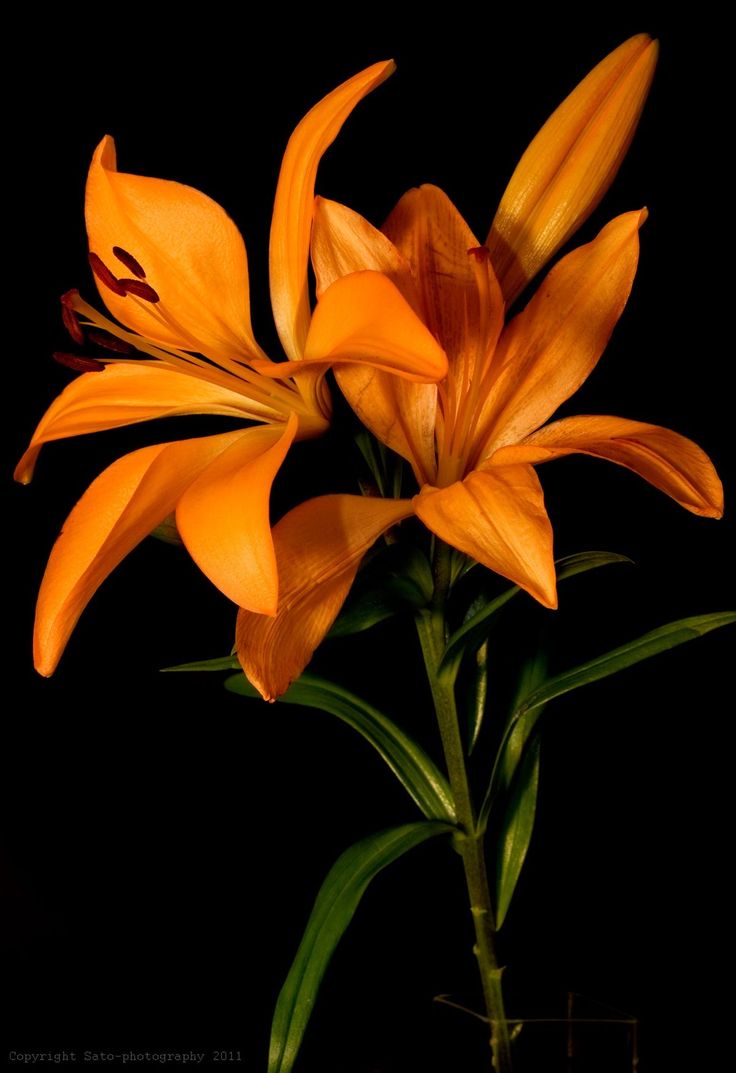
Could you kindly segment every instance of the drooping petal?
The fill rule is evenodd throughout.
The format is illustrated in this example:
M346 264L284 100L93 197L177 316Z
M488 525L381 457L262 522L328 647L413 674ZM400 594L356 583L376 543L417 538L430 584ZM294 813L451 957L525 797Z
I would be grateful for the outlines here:
M88 488L67 519L50 555L38 598L34 638L34 657L37 670L44 676L52 674L82 611L101 583L129 552L172 512L180 496L207 465L243 435L242 430L220 435L151 446L124 456L107 468Z
M298 422L293 414L286 425L249 428L212 462L183 494L176 509L177 528L188 550L204 574L231 600L241 607L267 615L275 615L277 606L278 582L269 515L269 502L272 483L294 438Z
M346 495L331 495L309 500L288 513L273 529L280 584L279 609L275 619L241 610L238 617L236 637L238 655L247 676L268 701L283 693L304 668L336 617L349 590L362 557L378 537L391 527L412 514L412 501L378 499Z
M691 512L705 517L720 518L723 512L723 488L711 461L698 445L685 437L665 428L622 418L596 415L567 418L546 426L526 438L521 444L502 448L490 460L493 464L539 463L574 453L582 453L609 460L630 469L670 496Z
M120 297L98 280L99 293L114 316L132 330L158 343L203 353L216 360L264 354L254 340L250 321L248 268L245 246L236 226L218 204L197 190L176 182L117 172L114 140L106 135L94 153L87 181L85 211L90 248L116 277L131 277L131 270L114 255L113 248L119 248L131 255L145 271L145 280L161 298L157 305L131 296Z
M235 417L268 420L281 419L281 414L221 385L211 383L186 373L156 365L123 363L107 366L102 372L87 373L73 380L53 402L41 420L27 450L16 467L15 479L25 484L31 481L37 456L43 444L58 439L115 428L152 419L189 414L216 414Z
M376 63L343 83L312 108L297 126L289 141L284 156L278 182L271 228L270 251L270 279L272 304L275 322L285 352L291 360L297 360L302 356L309 324L308 261L316 173L321 157L336 137L345 121L359 101L388 77L396 67L392 61Z
M424 487L414 501L415 512L428 528L446 542L523 588L547 608L557 607L555 574L552 545L552 529L545 509L542 489L534 470L530 465L492 466L484 471L474 471L463 480L442 488Z
M505 329L499 343L492 371L495 379L477 427L473 458L487 457L498 447L518 442L545 422L578 388L594 368L628 299L638 262L638 230L646 216L646 211L625 213L609 223L592 242L574 250L550 271L529 304Z
M419 294L421 318L446 351L453 376L458 380L462 377L468 362L476 362L481 331L481 320L490 316L499 321L503 315L503 301L497 287L492 296L494 307L490 312L481 307L476 275L468 251L480 245L461 215L444 192L435 186L426 185L407 192L400 200L386 221L382 229L412 267Z
M420 484L432 479L434 471L434 434L437 392L434 385L413 383L366 366L346 365L336 367L335 375L341 389L362 422L385 444L412 463ZM409 264L388 238L357 213L338 203L317 197L315 201L315 213L312 240L312 259L320 297L337 278L366 269L382 272L399 290L415 311L419 308L416 289Z
M365 271L337 279L325 292L315 308L305 346L303 359L294 362L268 363L254 362L253 367L266 376L279 377L296 374L310 366L328 366L338 363L363 363L418 382L434 382L443 378L447 371L447 361L445 353L393 284L379 272Z
M506 189L486 242L508 303L512 302L526 284L593 212L616 175L633 136L654 74L658 50L657 43L644 33L628 39L596 66L549 118L524 153Z

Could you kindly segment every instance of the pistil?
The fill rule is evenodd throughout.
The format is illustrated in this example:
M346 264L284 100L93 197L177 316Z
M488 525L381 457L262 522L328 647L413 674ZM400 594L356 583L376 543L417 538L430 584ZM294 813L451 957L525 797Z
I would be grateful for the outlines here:
M467 250L476 281L477 311L474 346L471 360L462 364L462 381L458 383L452 373L448 377L448 389L445 396L445 427L439 448L438 486L443 487L463 478L468 468L468 454L472 441L472 432L482 409L485 386L490 365L489 357L492 353L503 310L495 307L499 305L499 295L492 292L490 278L489 251L484 245Z

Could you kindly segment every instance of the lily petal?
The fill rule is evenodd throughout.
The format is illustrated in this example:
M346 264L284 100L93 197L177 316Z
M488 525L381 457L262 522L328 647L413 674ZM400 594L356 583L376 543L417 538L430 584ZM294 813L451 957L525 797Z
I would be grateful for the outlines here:
M689 511L701 516L719 518L723 512L723 490L721 482L708 456L692 441L666 428L616 417L602 416L577 416L552 423L529 436L520 445L501 448L489 461L494 464L540 463L573 453L582 453L609 460L630 469L670 496Z
M246 674L267 701L283 693L304 668L335 619L350 588L362 557L380 535L413 513L410 500L388 500L346 495L331 495L316 498L301 504L278 522L273 531L280 583L279 609L275 619L242 610L238 616L236 638L238 656Z
M629 296L638 261L638 230L646 217L646 211L625 213L605 226L595 240L571 252L551 270L526 308L505 328L494 359L495 379L479 422L474 457L488 457L496 448L518 442L545 422L558 407L577 390L597 364Z
M415 383L364 365L345 364L334 368L335 377L342 392L361 422L383 443L411 463L419 485L431 481L436 471L434 439L437 410L437 387L433 384Z
M456 207L442 190L432 185L426 185L409 191L402 197L386 221L382 229L411 265L419 294L421 318L446 351L455 378L462 378L466 363L476 361L482 313L476 275L467 251L480 245ZM491 312L493 319L500 321L503 315L503 302L498 290L494 296L495 307Z
M658 44L644 33L630 38L597 65L550 117L524 153L506 189L486 241L507 301L510 305L526 284L593 212L613 180L633 137L656 67Z
M442 488L424 487L414 501L415 512L430 530L449 544L520 586L547 608L557 607L556 584L552 545L553 541L551 525L545 509L542 489L534 469L528 465L511 465L472 472L464 480Z
M53 402L41 420L27 450L16 467L15 479L25 484L30 482L37 457L43 444L62 438L100 431L158 418L194 414L216 414L258 420L279 420L282 415L228 388L200 379L186 372L168 369L160 365L130 364L122 363L108 366L101 372L86 373L72 381Z
M130 277L130 269L117 259L112 248L122 248L145 269L145 280L161 298L157 304L117 295L98 280L98 289L109 310L124 325L159 344L199 352L215 360L263 355L254 338L250 322L248 269L245 246L236 226L216 202L189 186L171 181L117 172L114 140L107 135L95 150L87 181L85 211L90 248L117 277Z
M420 485L430 480L434 471L434 434L437 392L434 385L414 383L363 365L346 365L336 368L335 375L341 390L360 419L380 440L411 463ZM388 238L357 213L340 203L316 197L312 240L312 260L316 277L318 298L336 279L366 269L382 272L399 290L415 311L419 310L419 300L409 264Z
M101 583L130 551L172 512L181 494L217 456L243 436L242 430L221 435L150 446L124 456L107 468L88 488L69 516L52 550L39 593L34 636L34 658L37 671L46 676L52 674L81 613Z
M176 510L177 528L190 554L205 575L230 599L241 607L267 615L276 614L278 591L276 564L269 518L269 502L272 483L294 439L298 423L296 416L292 414L286 426L251 428L242 433L239 439L217 457L182 495Z
M313 209L314 187L318 165L323 154L336 137L345 121L359 101L388 77L395 69L394 61L386 61L371 66L343 83L312 108L297 126L288 143L280 171L272 220L270 244L270 278L273 313L279 336L286 354L292 360L298 360L303 354L310 317L308 286L308 258Z
M315 308L306 341L303 358L298 361L277 363L253 362L253 367L264 375L281 378L311 367L326 367L339 362L364 363L413 381L426 382L438 381L447 374L447 359L445 353L393 284L381 272L365 271L340 278L328 287Z
M415 311L421 313L411 267L407 260L386 235L374 227L358 213L339 203L317 196L314 201L314 217L311 246L311 256L317 284L317 298L321 297L328 287L338 278L364 270L371 270L383 273L400 291Z

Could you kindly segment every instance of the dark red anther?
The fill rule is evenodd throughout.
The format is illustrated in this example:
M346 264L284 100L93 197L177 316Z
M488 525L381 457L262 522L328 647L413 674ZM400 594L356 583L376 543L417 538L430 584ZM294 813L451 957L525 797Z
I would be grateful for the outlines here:
M146 279L146 272L134 256L119 246L114 246L112 249L114 256L131 271L133 275L141 279Z
M478 263L484 263L489 260L490 254L488 247L484 246L477 246L479 247L470 248L467 252L469 256L473 256Z
M116 294L122 297L126 297L126 291L122 284L107 267L98 255L91 251L88 256L90 265L93 272L101 282Z
M130 354L134 352L134 347L123 340L99 331L91 330L88 333L90 341L109 350L124 354Z
M63 306L73 309L74 302L79 296L79 290L75 288L66 292L61 296L60 300Z
M140 280L134 279L119 279L119 284L124 289L124 293L131 294L153 304L160 302L159 294L148 284Z
M72 339L79 345L84 345L85 341L85 337L75 311L63 299L67 296L62 296L62 319L65 327Z
M97 372L102 371L106 368L103 363L94 359L62 352L53 352L53 359L58 363L75 371L82 372Z

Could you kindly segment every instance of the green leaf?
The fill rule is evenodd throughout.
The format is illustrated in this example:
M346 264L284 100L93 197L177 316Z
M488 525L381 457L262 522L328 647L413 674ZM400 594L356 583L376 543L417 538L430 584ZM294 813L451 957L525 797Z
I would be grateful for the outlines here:
M296 704L328 712L338 717L359 732L380 754L427 818L455 823L455 812L451 791L448 782L424 750L387 717L365 701L329 681L304 673L279 699L278 703ZM259 694L242 673L228 678L225 683L226 689L244 696L259 698Z
M533 830L538 792L541 738L537 734L523 752L521 762L514 778L512 791L508 800L499 834L496 873L496 927L500 929L504 921L526 857Z
M534 656L525 661L520 672L516 692L507 724L510 728L503 741L487 792L479 813L479 825L483 831L488 823L491 808L499 797L504 809L496 840L496 926L500 928L505 918L526 857L533 830L538 792L541 739L535 728L543 709L525 715L511 725L516 710L523 701L545 678L547 663L546 652L540 648Z
M320 890L294 961L278 998L272 1028L267 1073L290 1073L298 1053L325 970L338 943L350 922L369 883L381 870L411 849L429 838L450 832L451 828L441 823L420 822L384 831L361 841L342 854L329 873Z
M518 586L512 586L499 596L489 602L471 617L450 637L441 661L438 673L444 677L453 679L456 675L461 661L465 653L478 647L487 638L494 617L510 600L522 591ZM592 551L569 556L557 561L557 578L558 582L581 573L614 563L632 562L627 557L614 553L602 551Z
M177 672L217 672L235 670L239 668L240 664L236 655L229 655L224 657L218 657L207 660L196 661L189 663L162 668L162 673Z
M467 691L469 703L468 736L467 754L471 755L476 744L481 728L486 708L488 688L488 642L484 641L476 651L471 674L471 680Z
M490 812L496 801L510 789L505 805L498 841L496 899L497 928L503 923L525 859L533 829L538 791L540 740L538 724L546 704L567 692L608 676L669 649L736 621L736 613L724 612L684 619L668 624L580 666L537 684L544 671L544 663L537 661L525 666L512 717L509 723L489 789L479 814L479 823L483 828L488 822Z
M736 622L736 612L721 612L686 618L662 626L629 643L549 679L530 694L517 710L518 716L536 709L563 694L616 673L628 667L681 644L698 638L713 630Z
M404 610L414 611L425 606L431 597L433 589L431 569L426 558L418 549L399 544L395 544L385 548L370 560L369 565L361 572L343 609L329 632L328 637L332 638L350 635L360 632Z

